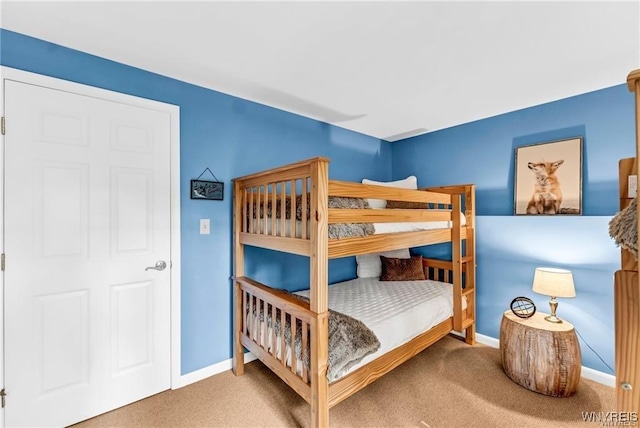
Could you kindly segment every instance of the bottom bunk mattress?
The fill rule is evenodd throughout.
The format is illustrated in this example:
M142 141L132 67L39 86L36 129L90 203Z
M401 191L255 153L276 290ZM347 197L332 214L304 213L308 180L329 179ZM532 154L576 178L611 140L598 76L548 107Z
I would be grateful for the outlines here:
M339 375L336 379L356 370L371 361L420 335L453 315L453 293L452 284L429 280L413 281L381 281L377 278L358 278L330 285L328 304L329 308L363 322L378 338L380 346L377 351L366 356L361 361ZM310 289L294 293L309 298ZM463 311L467 307L465 298L462 304Z
M332 382L361 367L441 323L453 315L453 286L448 283L429 280L409 281L381 281L377 278L358 278L329 286L329 309L336 317L334 322L338 323L339 313L354 319L344 330L336 329L338 337L330 336L328 380ZM263 309L254 308L251 336L258 339L260 345L270 353L274 352L278 360L282 357L281 340L277 339L280 329L276 317L276 327L274 331L270 312L265 313ZM354 337L365 337L371 332L364 332L357 326L361 323L374 334L379 344L372 345L371 340L360 349L354 346ZM288 320L285 329L285 359L287 367L291 367L291 330ZM296 337L296 373L303 374L301 337ZM293 293L305 299L309 298L309 289ZM463 297L462 310L466 309L467 303ZM343 349L332 348L337 344L342 344ZM258 318L263 321L266 315L267 322L259 322ZM299 324L296 335L300 335ZM309 367L307 358L305 366Z

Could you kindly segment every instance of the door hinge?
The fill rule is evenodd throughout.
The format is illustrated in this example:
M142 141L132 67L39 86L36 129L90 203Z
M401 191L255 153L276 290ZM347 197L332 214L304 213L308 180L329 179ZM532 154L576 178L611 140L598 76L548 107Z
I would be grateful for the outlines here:
M5 407L6 397L6 393L4 388L1 390L0 391L1 407L3 408Z
M3 271L5 270L5 255L3 252L0 256L0 270Z
M5 121L5 117L2 117L1 120L1 124L0 126L1 130L1 134L4 135L5 135L6 129Z

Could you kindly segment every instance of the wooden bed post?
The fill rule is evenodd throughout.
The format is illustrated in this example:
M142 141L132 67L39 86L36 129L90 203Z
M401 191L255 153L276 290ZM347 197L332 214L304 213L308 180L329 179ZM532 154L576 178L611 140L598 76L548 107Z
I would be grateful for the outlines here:
M475 306L476 274L476 260L475 237L475 185L465 186L465 213L467 233L466 238L465 255L471 259L466 266L466 287L471 287L474 289L473 293L467 295L467 315L476 320ZM465 329L465 342L470 345L476 345L476 322Z
M233 351L232 370L236 376L244 375L244 348L241 342L242 315L243 313L241 284L234 278L244 277L244 245L240 243L240 233L242 230L243 212L243 196L239 181L234 181L233 196L233 205L234 203L233 216L234 244L234 270L233 293L234 302L233 337Z
M638 275L638 261L628 250L622 249L621 269L615 273L614 296L615 328L615 363L617 412L640 412L640 361L638 357L640 353L640 321L638 317L638 310L640 306L640 275ZM632 200L628 193L628 175L635 175L640 176L640 69L630 72L627 78L628 89L635 94L636 157L631 159L621 159L620 164L620 209L625 208ZM640 209L637 209L637 221L640 225Z
M311 419L312 427L327 427L329 422L328 381L327 377L328 351L328 243L326 238L328 231L328 160L319 158L311 163L310 173L312 186L311 190L310 249L310 309L316 316L311 323L311 401Z

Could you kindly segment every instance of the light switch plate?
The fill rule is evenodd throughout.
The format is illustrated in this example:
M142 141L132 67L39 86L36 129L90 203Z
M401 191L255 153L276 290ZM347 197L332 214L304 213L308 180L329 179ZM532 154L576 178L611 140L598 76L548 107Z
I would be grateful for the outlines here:
M202 235L206 235L210 234L210 219L200 219L200 234Z
M632 198L636 197L637 193L637 185L638 187L637 179L637 175L632 175L628 176L628 198Z

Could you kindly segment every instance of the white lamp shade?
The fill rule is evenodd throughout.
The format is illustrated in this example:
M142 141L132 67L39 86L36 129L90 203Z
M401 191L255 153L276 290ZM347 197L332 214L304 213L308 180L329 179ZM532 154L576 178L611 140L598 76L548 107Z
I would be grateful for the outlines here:
M532 290L533 289L534 292L545 295L555 297L563 297L567 298L576 296L572 272L568 270L554 268L540 267L535 270Z

